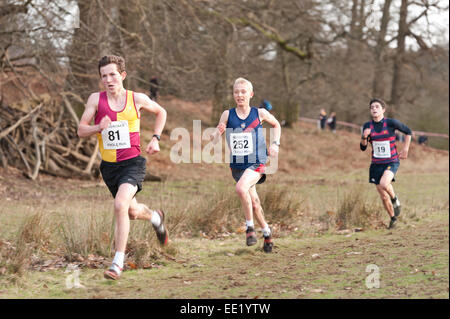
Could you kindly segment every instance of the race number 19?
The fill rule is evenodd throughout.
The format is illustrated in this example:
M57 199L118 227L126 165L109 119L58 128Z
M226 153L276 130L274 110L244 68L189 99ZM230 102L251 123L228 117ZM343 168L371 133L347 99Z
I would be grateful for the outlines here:
M390 146L390 141L373 141L373 149L374 157L377 158L389 158L391 157Z

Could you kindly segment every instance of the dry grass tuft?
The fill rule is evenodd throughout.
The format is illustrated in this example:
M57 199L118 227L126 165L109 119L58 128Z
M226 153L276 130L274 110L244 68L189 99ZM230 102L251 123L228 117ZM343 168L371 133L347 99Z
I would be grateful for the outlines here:
M296 221L300 212L305 205L303 198L298 194L285 187L272 187L262 190L260 196L261 203L266 218L272 222L278 223L282 222L287 223Z
M242 214L240 201L232 187L229 191L214 193L207 197L203 197L198 201L193 201L189 203L188 207L185 211L183 225L180 225L180 230L186 230L195 235L202 233L205 233L211 236L226 232L234 232L242 223Z
M349 229L354 227L371 228L377 228L381 222L381 213L383 210L377 205L368 201L366 196L362 190L358 188L356 188L343 195L341 202L334 220L334 225L338 230Z
M239 232L244 223L245 219L240 200L233 187L226 191L213 193L196 201L192 201L188 202L187 206L178 213L174 212L170 215L170 220L169 229L172 224L172 234L176 235L183 234L197 235L211 237L215 237L221 234ZM258 191L265 216L268 221L275 223L287 223L296 221L302 206L303 202L299 196L285 188L279 187L266 187Z
M5 267L5 272L21 276L23 275L33 261L33 257L40 251L40 249L48 246L50 241L51 235L48 220L42 212L37 212L26 218L19 230L16 238L13 244L6 242L2 242L0 253L0 268Z
M89 213L67 212L63 215L58 228L60 237L66 256L69 261L73 261L73 256L77 254L86 257L90 254L94 254L107 257L111 256L114 231L114 223L110 212L96 212L92 211Z

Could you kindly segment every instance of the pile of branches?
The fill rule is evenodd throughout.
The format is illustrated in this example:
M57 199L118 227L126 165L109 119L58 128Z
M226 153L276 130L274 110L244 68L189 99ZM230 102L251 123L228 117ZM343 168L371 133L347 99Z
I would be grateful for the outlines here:
M11 166L22 170L24 175L33 180L37 178L40 172L56 176L65 177L93 178L98 172L100 159L97 139L80 139L77 135L78 119L65 96L59 101L53 99L37 103L27 111L12 106L1 106L0 121L0 163L5 168Z

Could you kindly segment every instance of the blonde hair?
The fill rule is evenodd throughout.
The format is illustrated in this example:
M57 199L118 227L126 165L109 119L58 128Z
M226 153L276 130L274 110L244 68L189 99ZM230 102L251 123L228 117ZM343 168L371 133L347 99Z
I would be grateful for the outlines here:
M249 87L251 92L253 92L253 87L252 83L248 80L242 77L240 77L236 79L234 83L233 88L238 84L243 83L247 84Z

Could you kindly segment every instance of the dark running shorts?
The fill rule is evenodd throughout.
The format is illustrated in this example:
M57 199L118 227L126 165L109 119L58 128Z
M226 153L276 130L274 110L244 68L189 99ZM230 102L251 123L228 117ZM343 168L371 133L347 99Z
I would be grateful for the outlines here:
M382 177L385 171L388 170L392 171L395 175L399 167L400 163L398 162L393 162L395 163L379 164L371 164L369 172L369 183L373 183L377 185L379 184ZM395 181L395 177L394 177L392 181L393 182Z
M255 171L261 173L261 177L257 183L257 184L261 184L265 182L266 178L266 174L264 174L265 170L265 165L263 164L254 164L247 168ZM245 171L246 170L231 168L232 175L235 181L238 182L240 178L241 178Z
M128 183L138 187L136 194L142 190L142 183L144 179L145 175L146 165L146 158L139 156L133 158L119 162L112 163L110 162L102 161L100 165L100 170L104 181L111 193L114 199L116 195L120 185L126 183Z

